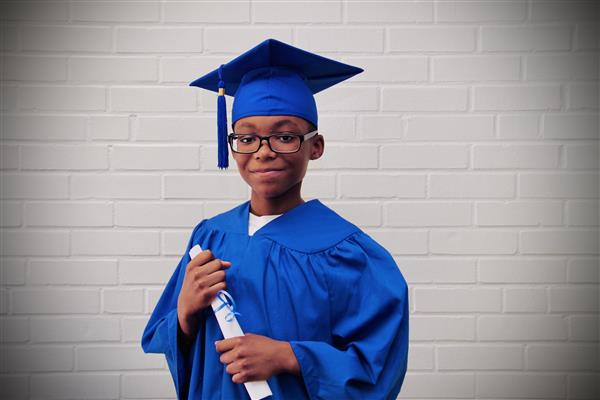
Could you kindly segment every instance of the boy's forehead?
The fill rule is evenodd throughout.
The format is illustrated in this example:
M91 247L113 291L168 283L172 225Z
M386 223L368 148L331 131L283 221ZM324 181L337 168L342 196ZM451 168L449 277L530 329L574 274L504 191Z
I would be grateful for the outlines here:
M250 116L248 117L242 118L236 122L235 126L239 128L244 127L255 128L264 126L266 127L277 128L285 126L289 126L299 128L305 127L308 123L300 117L292 116Z

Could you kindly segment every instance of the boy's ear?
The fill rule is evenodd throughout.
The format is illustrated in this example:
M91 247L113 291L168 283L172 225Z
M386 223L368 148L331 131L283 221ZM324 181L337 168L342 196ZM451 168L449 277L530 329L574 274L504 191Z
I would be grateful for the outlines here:
M324 145L325 147L323 135L317 134L314 138L312 138L313 142L311 148L311 153L310 160L314 160L320 158L322 155L324 151Z

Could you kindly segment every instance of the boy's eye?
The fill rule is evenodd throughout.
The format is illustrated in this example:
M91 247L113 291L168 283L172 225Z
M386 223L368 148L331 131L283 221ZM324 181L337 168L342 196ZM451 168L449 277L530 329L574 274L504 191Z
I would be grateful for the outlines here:
M237 139L240 143L248 144L251 143L256 140L256 136L254 135L247 135L245 136L238 136Z
M295 138L294 136L290 135L276 135L277 140L283 143L288 143L294 140Z

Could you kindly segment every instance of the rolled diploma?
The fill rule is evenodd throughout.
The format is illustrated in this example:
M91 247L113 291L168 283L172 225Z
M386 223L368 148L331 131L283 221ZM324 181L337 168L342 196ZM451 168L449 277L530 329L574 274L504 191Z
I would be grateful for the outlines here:
M244 334L235 316L235 315L227 322L226 317L230 312L227 307L222 307L222 302L217 298L214 299L211 305L220 328L225 339L244 335ZM270 388L267 381L249 381L244 384L249 395L252 400L259 400L272 395ZM201 247L197 244L190 249L189 254L192 259L202 251Z

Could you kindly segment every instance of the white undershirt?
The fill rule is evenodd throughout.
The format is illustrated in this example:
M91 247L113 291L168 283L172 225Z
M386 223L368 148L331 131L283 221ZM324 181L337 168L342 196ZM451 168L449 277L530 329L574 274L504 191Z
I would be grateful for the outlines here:
M249 217L248 234L251 236L259 229L276 218L283 214L273 215L269 215L259 216L255 215L251 212L249 212Z

